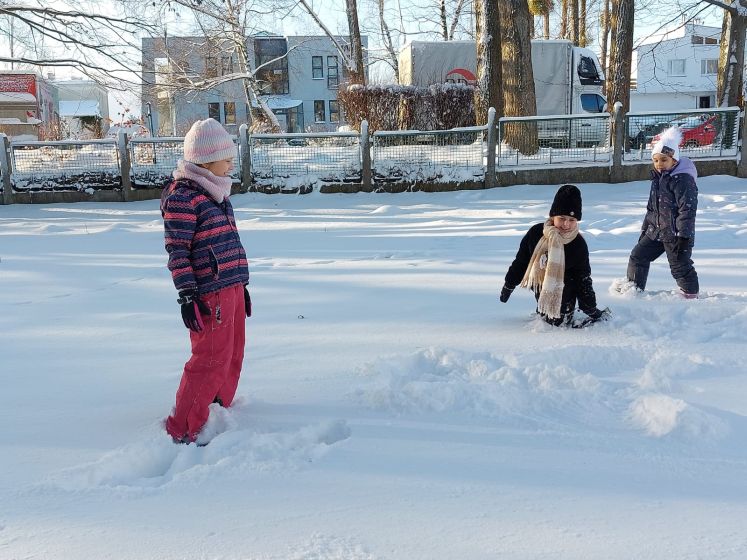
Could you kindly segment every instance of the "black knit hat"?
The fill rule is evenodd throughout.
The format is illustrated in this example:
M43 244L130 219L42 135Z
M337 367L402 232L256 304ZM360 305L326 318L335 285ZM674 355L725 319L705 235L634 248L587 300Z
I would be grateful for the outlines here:
M581 194L579 190L575 185L569 184L565 184L560 187L555 196L549 214L550 217L562 215L576 218L577 220L581 220L582 216L582 205Z

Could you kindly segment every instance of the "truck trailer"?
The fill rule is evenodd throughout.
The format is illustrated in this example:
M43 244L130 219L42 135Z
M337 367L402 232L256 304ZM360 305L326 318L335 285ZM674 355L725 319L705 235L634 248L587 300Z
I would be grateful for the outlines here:
M597 114L606 111L606 100L604 96L605 78L597 57L593 51L575 46L568 40L532 40L531 51L538 116L588 114ZM468 85L476 85L476 45L474 41L411 41L399 53L400 84L405 85L427 86L442 83L460 83Z

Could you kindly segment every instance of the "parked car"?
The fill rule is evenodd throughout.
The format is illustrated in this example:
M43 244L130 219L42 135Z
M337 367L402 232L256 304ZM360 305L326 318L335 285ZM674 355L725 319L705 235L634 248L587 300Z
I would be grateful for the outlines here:
M666 129L670 127L671 123L667 121L656 121L658 122L647 123L640 129L636 135L629 138L629 144L631 149L635 149L644 148L652 144L654 138Z
M691 116L671 121L671 125L679 127L682 133L682 140L679 147L693 148L713 144L719 134L720 124L720 119L718 115L713 115L706 114L699 116ZM653 146L660 138L660 132L652 138L650 145Z

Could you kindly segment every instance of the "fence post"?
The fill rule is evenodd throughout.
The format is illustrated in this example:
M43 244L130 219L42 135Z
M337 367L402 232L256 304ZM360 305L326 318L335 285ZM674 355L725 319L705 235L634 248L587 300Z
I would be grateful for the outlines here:
M128 203L131 199L132 191L132 185L130 173L131 165L128 146L128 140L126 132L120 129L117 136L117 146L119 154L120 170L122 185L123 200Z
M741 126L741 133L738 140L740 148L740 152L739 161L737 167L737 176L741 178L747 177L747 120L745 111L740 111L737 117L742 119Z
M0 174L2 182L2 190L3 194L2 199L2 204L13 204L13 196L11 180L11 170L10 143L8 137L4 134L0 132Z
M245 193L249 191L252 180L251 175L251 157L248 125L245 123L240 126L239 131L240 163L240 172L241 192Z
M496 178L496 146L497 142L496 115L496 108L490 107L488 111L487 128L487 157L485 179L485 188L491 188L495 187L497 183Z
M622 103L618 101L614 104L613 117L612 142L613 152L611 176L612 183L621 181L623 176L622 171L622 162L625 140L624 114L622 110Z
M370 190L372 187L372 170L371 151L368 120L364 120L361 122L360 133L360 142L362 171L362 183L364 190Z

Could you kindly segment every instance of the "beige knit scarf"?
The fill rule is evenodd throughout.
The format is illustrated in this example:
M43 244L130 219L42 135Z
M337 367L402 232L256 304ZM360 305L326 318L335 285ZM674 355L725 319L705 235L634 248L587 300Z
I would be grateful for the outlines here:
M544 224L543 235L535 247L526 272L520 285L535 291L539 290L538 311L550 318L561 318L560 314L564 285L565 259L564 246L574 240L578 234L578 226L566 233L562 233L553 225L553 221L550 217Z

